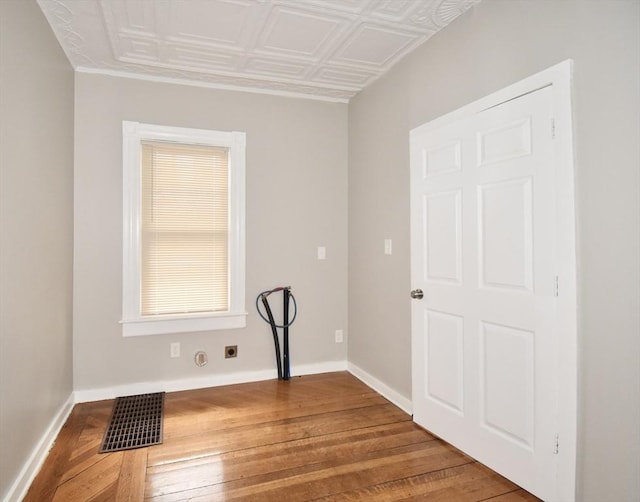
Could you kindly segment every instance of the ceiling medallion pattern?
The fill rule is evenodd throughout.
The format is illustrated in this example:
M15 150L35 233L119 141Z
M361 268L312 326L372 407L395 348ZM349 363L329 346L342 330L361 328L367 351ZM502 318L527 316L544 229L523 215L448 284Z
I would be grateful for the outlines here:
M72 64L77 70L229 88L298 96L344 102L381 76L403 57L480 0L37 0Z

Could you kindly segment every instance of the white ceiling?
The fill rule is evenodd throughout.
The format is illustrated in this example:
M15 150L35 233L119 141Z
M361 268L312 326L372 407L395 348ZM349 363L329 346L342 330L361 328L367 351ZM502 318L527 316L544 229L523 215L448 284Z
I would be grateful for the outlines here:
M289 95L344 102L389 70L395 63L480 0L37 0L72 64L76 70L228 88Z

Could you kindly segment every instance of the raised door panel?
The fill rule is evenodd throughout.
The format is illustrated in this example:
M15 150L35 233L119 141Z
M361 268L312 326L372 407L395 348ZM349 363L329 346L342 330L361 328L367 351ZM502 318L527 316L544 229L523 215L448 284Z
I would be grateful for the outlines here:
M424 268L426 281L439 281L451 284L460 284L462 279L461 265L462 261L461 210L461 190L456 190L450 192L430 194L424 197L423 201L424 215L424 246L426 250Z
M425 380L426 397L460 415L464 413L463 384L463 374L464 362L463 348L464 322L461 316L430 310L425 310L425 357L426 365Z
M481 421L483 427L522 448L529 450L533 449L534 419L535 415L534 404L534 332L481 321L480 334L481 341L480 346L481 375L480 386Z
M507 288L532 292L533 288L533 235L532 192L533 180L529 177L485 184L478 187L478 207L479 237L478 249L480 280L481 287Z

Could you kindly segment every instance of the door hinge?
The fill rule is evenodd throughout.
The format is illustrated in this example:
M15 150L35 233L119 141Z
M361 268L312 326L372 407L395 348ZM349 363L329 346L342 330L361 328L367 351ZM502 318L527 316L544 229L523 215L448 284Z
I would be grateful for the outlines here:
M559 452L559 434L556 433L555 436L554 441L553 454L558 454Z
M555 282L554 287L555 297L558 297L559 295L559 276L556 275L555 278Z
M554 139L556 138L556 128L555 119L553 118L551 118L551 138Z

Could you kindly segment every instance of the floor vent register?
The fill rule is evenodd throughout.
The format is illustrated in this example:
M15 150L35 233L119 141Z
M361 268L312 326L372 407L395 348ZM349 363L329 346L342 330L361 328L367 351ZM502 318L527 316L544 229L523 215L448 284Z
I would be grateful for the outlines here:
M132 449L154 445L163 443L164 392L120 397L116 398L111 418L109 423L99 452L104 453Z

